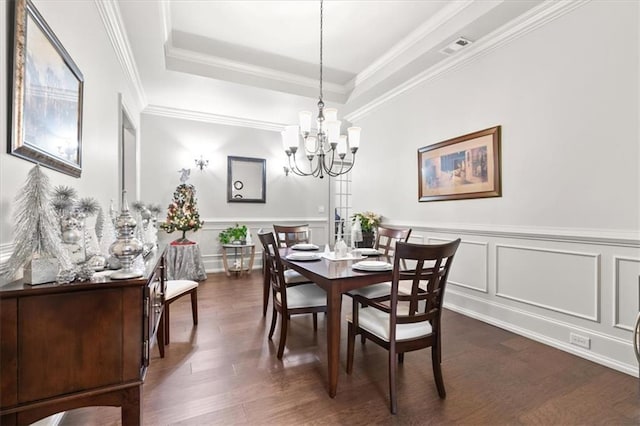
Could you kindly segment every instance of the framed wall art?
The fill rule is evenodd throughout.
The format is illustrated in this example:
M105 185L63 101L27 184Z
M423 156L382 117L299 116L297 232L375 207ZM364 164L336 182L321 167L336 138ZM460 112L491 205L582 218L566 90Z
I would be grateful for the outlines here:
M419 202L453 200L501 196L501 156L500 152L501 138L501 126L496 126L424 147L418 150Z
M228 156L228 163L227 188L227 202L254 203L266 203L266 160L257 158L241 157Z
M13 79L11 109L11 134L8 145L8 153L76 177L81 175L83 76L79 69L47 23L29 0L17 0L12 2L13 14L13 37L10 56L13 60L11 70Z

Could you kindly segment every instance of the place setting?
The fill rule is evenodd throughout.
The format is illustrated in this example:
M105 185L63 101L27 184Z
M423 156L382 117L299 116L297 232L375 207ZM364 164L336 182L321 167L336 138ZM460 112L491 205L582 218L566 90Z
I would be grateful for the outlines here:
M289 253L286 257L287 260L298 261L311 261L320 260L321 258L320 254L318 253L311 252L307 251L301 251L299 252L295 252Z
M353 250L353 253L365 257L376 257L381 255L382 253L376 249L374 248L358 248Z
M352 269L362 271L373 272L390 271L393 269L393 265L390 263L382 261L368 260L363 260L352 265Z
M302 251L308 251L319 250L319 246L316 245L311 243L298 243L291 246L292 251L293 250Z

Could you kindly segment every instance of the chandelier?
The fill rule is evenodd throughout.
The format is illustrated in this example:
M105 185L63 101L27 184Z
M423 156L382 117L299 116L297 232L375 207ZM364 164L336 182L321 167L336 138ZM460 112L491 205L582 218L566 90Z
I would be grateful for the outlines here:
M311 128L312 118L312 111L300 111L299 116L299 125L286 126L282 133L282 139L283 147L288 158L288 167L291 172L300 176L310 176L323 178L325 174L331 177L335 177L347 173L352 169L355 162L355 155L359 147L360 127L350 127L346 130L348 135L340 135L341 121L337 119L337 108L326 108L323 99L323 0L320 0L320 70L318 112L316 120L317 127L314 132ZM296 159L296 153L299 147L301 135L303 139L305 155L310 165L300 167ZM348 149L351 153L351 161L345 161Z

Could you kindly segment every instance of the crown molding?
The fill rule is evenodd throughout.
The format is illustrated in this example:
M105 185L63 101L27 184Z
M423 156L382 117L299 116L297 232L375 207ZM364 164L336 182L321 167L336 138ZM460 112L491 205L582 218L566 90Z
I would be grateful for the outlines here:
M147 104L147 100L127 35L124 26L119 8L117 2L113 1L108 1L94 0L104 26L117 58L135 96L141 111Z
M477 0L466 0L458 2L451 2L429 20L421 25L380 57L357 75L353 80L353 85L357 86L373 76L382 69L391 64L401 55L421 42L436 30L447 23L456 16L475 2Z
M157 105L148 105L141 113L152 115L189 120L217 124L250 128L278 132L282 131L287 124L264 121L243 118L203 112L163 106Z
M540 5L498 29L476 42L467 49L463 50L381 95L345 116L346 121L354 122L363 118L382 105L394 98L424 82L434 79L446 73L475 60L484 55L564 15L585 4L591 0L564 0L560 1L548 0Z

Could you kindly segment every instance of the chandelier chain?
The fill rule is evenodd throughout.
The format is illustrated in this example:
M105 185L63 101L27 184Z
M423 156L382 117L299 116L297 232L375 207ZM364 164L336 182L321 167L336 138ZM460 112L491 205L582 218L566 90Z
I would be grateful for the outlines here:
M321 0L320 3L320 102L323 98L323 1Z

